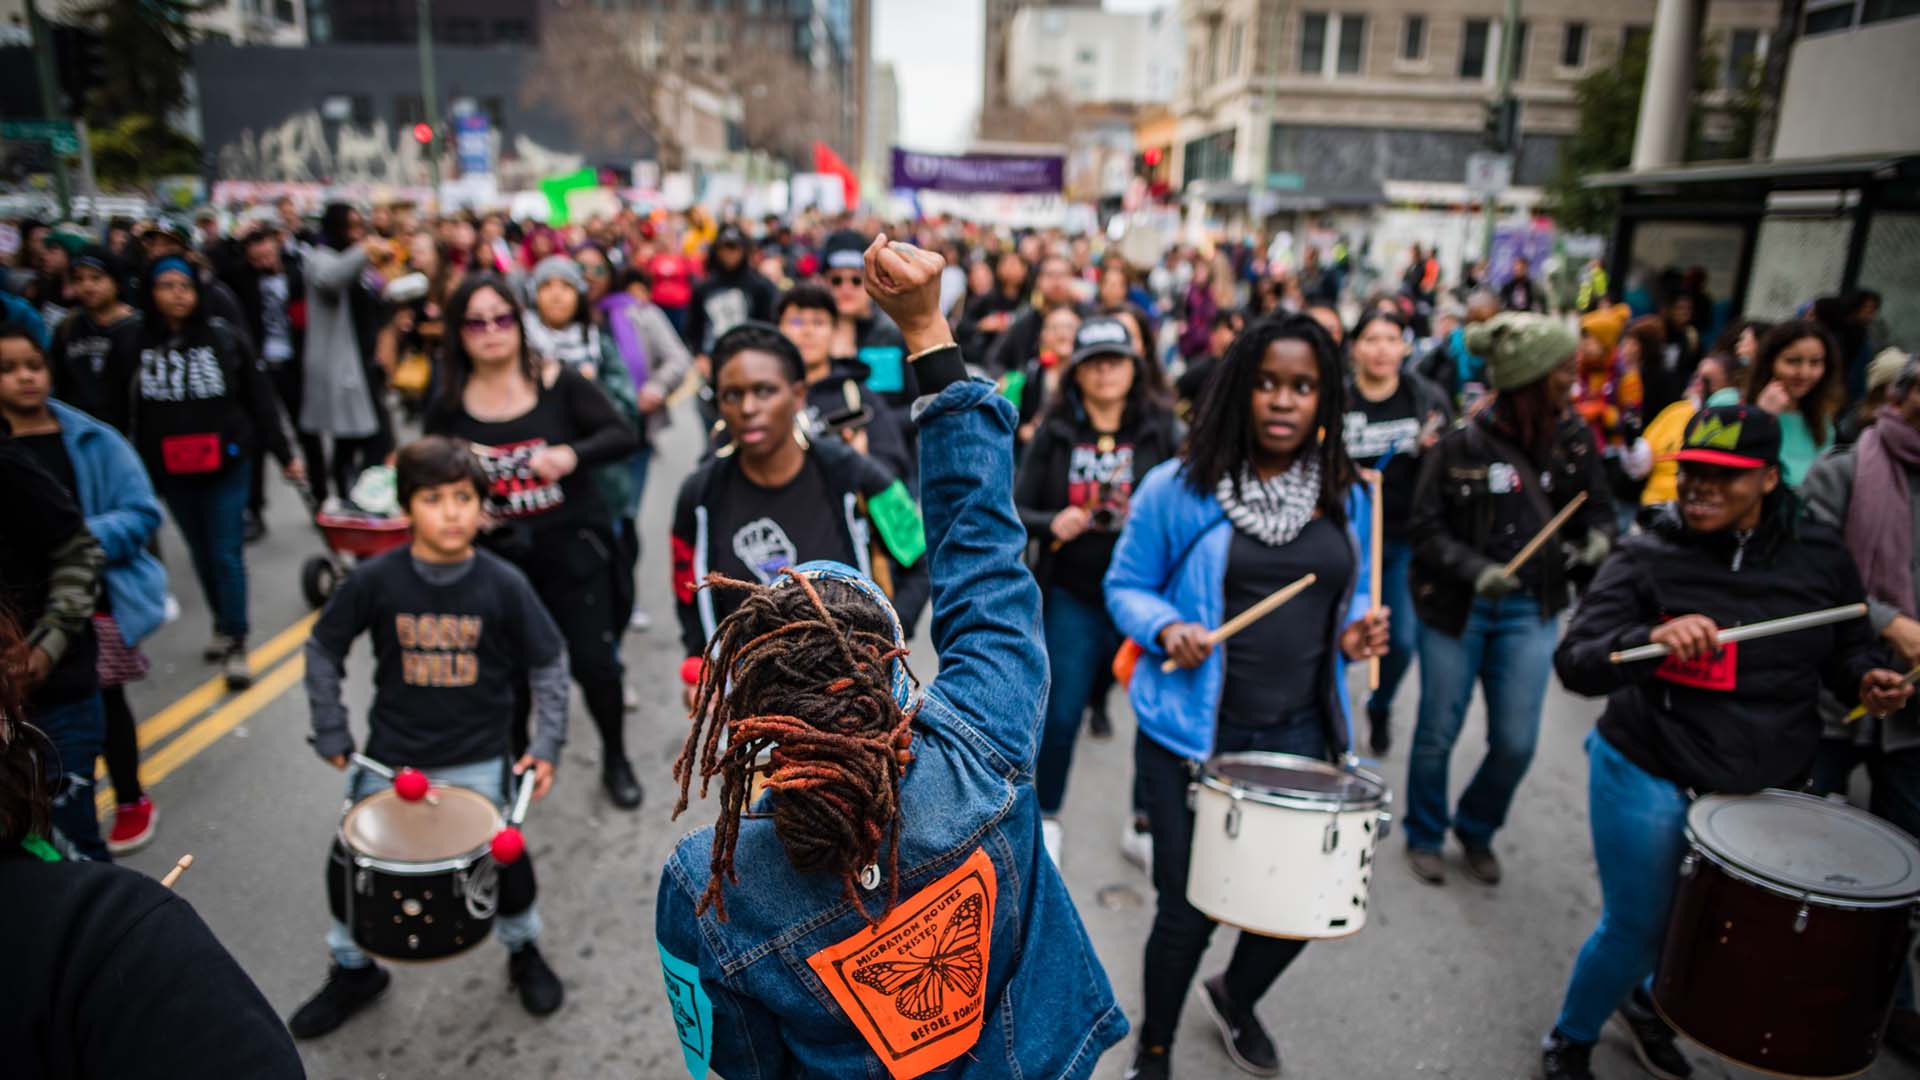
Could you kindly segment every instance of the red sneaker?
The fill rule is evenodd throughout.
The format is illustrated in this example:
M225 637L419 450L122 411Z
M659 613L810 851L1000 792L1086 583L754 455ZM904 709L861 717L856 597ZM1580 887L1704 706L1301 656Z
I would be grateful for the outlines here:
M143 795L136 802L120 804L116 807L112 826L107 843L108 849L112 854L119 855L136 851L145 846L152 840L157 819L157 811L150 797Z

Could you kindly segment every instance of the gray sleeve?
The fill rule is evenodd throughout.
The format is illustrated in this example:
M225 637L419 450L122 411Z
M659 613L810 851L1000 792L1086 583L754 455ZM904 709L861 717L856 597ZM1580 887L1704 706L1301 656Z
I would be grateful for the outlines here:
M670 394L684 381L691 364L691 357L684 343L663 312L656 306L649 305L640 315L640 325L646 340L650 366L648 383L664 394Z
M565 654L563 650L558 657L548 663L530 669L529 678L535 723L535 731L527 752L536 759L557 763L560 751L566 740L570 683Z
M342 687L345 674L344 660L310 637L304 647L305 672L304 683L310 709L311 733L308 740L318 755L325 758L352 753L355 748L348 724L348 714L344 703Z

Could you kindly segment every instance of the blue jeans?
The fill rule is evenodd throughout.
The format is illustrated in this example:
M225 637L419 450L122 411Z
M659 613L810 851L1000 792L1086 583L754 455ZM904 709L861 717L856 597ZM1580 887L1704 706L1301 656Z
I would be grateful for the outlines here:
M95 762L104 745L105 719L100 697L97 691L83 699L38 710L30 718L47 734L58 757L57 769L62 778L52 804L51 823L68 840L76 854L95 861L108 862L112 859L100 833L95 801Z
M1043 624L1049 661L1050 681L1043 730L1037 758L1035 784L1041 814L1049 816L1059 813L1078 731L1101 665L1109 664L1119 645L1119 634L1103 607L1089 603L1058 586L1049 589L1044 597Z
M1557 635L1556 620L1541 617L1537 599L1522 591L1496 601L1475 597L1465 629L1457 639L1422 623L1418 627L1421 699L1410 759L1405 830L1410 848L1438 850L1450 824L1465 844L1484 848L1504 822L1513 798L1533 756ZM1450 757L1462 727L1477 679L1484 687L1487 702L1489 749L1450 819L1448 811L1448 776Z
M502 783L506 768L503 759L495 758L484 761L448 766L440 766L425 770L434 784L465 788L487 796L505 811L509 800ZM511 952L536 940L542 928L537 907L531 906L516 914L497 913L493 926L498 939ZM336 919L327 931L326 942L336 965L350 969L367 967L374 961L355 944L348 926ZM349 766L347 773L346 798L349 806L391 783L385 778L356 766Z
M1914 836L1920 836L1920 747L1888 752L1839 740L1823 739L1816 755L1809 787L1814 795L1846 794L1850 776L1857 765L1866 764L1870 780L1869 811ZM1911 964L1902 964L1894 1000L1895 1008L1910 1010L1915 1008L1916 997Z
M1676 784L1649 774L1631 762L1596 731L1588 735L1590 826L1604 904L1600 920L1578 955L1556 1026L1563 1035L1578 1042L1596 1042L1602 1026L1636 986L1650 979L1659 960L1678 879L1678 869L1688 847L1684 834L1688 800Z
M1376 600L1390 611L1390 651L1381 659L1379 688L1371 694L1366 709L1371 716L1382 717L1390 714L1392 702L1399 686L1411 665L1417 642L1418 619L1414 616L1409 579L1412 546L1406 540L1384 540L1382 547L1382 596Z
M245 515L252 463L239 460L214 477L161 477L160 491L186 541L195 571L213 617L215 633L244 641L248 633L247 575L244 557Z

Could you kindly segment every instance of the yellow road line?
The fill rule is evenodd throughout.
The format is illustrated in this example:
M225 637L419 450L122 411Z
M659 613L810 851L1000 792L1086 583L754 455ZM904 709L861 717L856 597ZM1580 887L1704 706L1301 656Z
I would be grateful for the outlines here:
M143 786L156 784L207 747L258 712L304 677L304 655L296 656L261 676L253 685L202 719L142 762L140 772ZM96 800L98 812L103 816L113 809L113 794L110 788L101 788Z
M137 746L150 748L216 704L228 692L223 676L214 676L137 725ZM263 672L304 643L319 613L313 611L248 653L249 664L255 672ZM104 759L96 761L96 779L105 778Z

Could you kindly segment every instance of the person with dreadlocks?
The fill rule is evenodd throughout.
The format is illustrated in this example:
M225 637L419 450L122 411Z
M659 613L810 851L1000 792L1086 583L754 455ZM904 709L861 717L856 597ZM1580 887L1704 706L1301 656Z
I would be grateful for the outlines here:
M1170 1050L1180 1011L1216 924L1185 898L1195 823L1186 795L1196 764L1216 754L1265 751L1322 759L1353 752L1344 677L1346 662L1383 654L1388 646L1388 612L1373 610L1366 578L1370 501L1346 452L1342 426L1346 408L1340 352L1319 322L1307 315L1256 321L1235 340L1206 384L1183 454L1150 470L1132 493L1128 520L1104 579L1107 609L1117 627L1154 660L1136 665L1128 691L1139 725L1134 752L1136 800L1144 807L1152 839L1156 911L1145 949L1145 1015L1128 1077L1164 1078L1172 1074ZM1242 932L1226 972L1205 981L1206 1003L1236 1064L1257 1075L1279 1075L1279 1052L1252 1009L1306 944ZM1317 578L1280 616L1257 621L1216 649L1207 632L1308 573Z
M0 957L0 1058L10 1078L150 1080L192 1075L297 1080L305 1075L296 1051L263 995L184 899L146 875L102 862L75 859L54 831L53 795L62 768L57 744L26 717L29 667L0 661ZM0 603L0 658L18 657L29 646L4 605Z
M1032 778L1047 675L1037 588L1021 557L1027 536L1011 500L1013 408L985 382L970 379L938 304L941 257L881 236L864 253L864 287L899 326L923 396L916 404L937 680L916 689L898 616L870 579L842 563L790 565L768 584L709 577L705 588L742 597L708 642L687 742L674 768L685 810L696 778L701 796L718 787L717 825L685 836L663 869L655 933L676 1031L690 1073L749 1080L797 1075L917 1077L937 1068L950 1077L1085 1077L1128 1027L1058 872L1044 854Z

